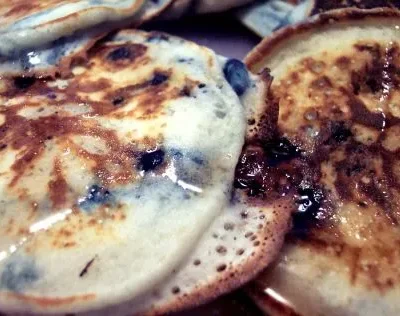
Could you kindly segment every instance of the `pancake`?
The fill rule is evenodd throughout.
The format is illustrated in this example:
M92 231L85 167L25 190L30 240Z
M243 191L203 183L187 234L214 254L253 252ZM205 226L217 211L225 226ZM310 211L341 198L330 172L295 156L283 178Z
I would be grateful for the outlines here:
M86 1L32 1L27 4L22 1L10 2L0 5L0 11L3 15L1 19L2 25L0 29L0 75L5 76L32 75L41 76L68 75L69 66L73 61L85 58L87 50L98 40L112 31L127 25L137 26L153 18L159 14L171 4L172 0L148 1L134 1L130 0L112 4L102 1L90 4Z
M351 7L363 9L370 9L382 7L393 8L400 8L400 1L396 0L366 0L362 1L352 0L339 1L339 0L334 1L316 0L312 0L313 4L312 5L313 7L311 11L312 15L335 9L346 8Z
M399 139L400 134L399 82L400 52L399 11L387 9L362 10L346 9L318 15L310 22L283 29L266 39L246 57L248 68L255 72L268 66L274 79L270 89L274 102L279 103L279 118L277 132L261 144L260 157L267 157L270 162L250 183L250 189L267 200L285 194L293 199L293 227L279 260L250 286L249 291L262 308L272 315L400 315L400 257L399 244L400 240L399 217L400 212ZM271 159L275 158L280 154L281 160Z
M241 285L272 260L283 242L283 237L288 228L289 211L283 211L280 216L272 204L259 204L232 192L234 172L246 134L247 120L263 110L270 77L265 73L261 76L250 75L241 61L216 56L211 50L166 34L124 30L99 43L89 50L87 62L74 67L68 79L21 77L3 80L1 88L0 171L0 311L8 313L91 313L98 315L166 312L201 303Z

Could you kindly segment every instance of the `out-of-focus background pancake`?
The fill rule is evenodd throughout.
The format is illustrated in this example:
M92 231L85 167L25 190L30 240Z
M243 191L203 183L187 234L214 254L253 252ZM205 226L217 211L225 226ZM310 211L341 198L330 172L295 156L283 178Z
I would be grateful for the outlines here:
M286 245L274 269L269 269L250 286L249 291L261 307L273 315L298 313L302 315L399 315L400 311L400 250L400 172L399 148L400 124L400 16L398 11L379 9L367 11L348 9L323 14L309 22L279 31L256 47L245 61L254 72L268 66L274 79L271 88L274 101L279 103L278 133L269 140L273 144L278 137L287 159L263 170L270 181L256 181L253 185L267 199L276 194L293 194L293 208L298 210L294 215L292 233L288 236Z

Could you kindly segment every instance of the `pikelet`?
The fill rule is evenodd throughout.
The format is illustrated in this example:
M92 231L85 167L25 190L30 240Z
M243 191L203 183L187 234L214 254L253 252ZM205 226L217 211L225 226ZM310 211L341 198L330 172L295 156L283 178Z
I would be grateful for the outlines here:
M244 189L267 200L284 195L292 198L293 226L279 259L273 269L269 269L250 285L249 291L259 305L272 315L400 315L400 203L400 14L397 10L387 9L362 10L356 9L341 9L318 15L303 23L285 28L262 41L245 59L250 70L256 73L265 67L269 68L273 77L270 102L280 109L276 131L248 141L243 157L251 156L259 172L250 179L246 177L249 166L239 165L237 179L246 184ZM271 160L271 152L284 159Z

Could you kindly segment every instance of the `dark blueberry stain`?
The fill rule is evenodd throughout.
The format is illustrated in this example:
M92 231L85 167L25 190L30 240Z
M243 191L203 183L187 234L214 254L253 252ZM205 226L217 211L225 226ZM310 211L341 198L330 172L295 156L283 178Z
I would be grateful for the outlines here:
M339 143L346 141L348 138L352 136L352 134L351 130L347 127L345 126L344 122L341 122L334 124L332 130L332 135L333 139Z
M55 93L51 92L47 94L47 97L50 99L54 100L58 97L57 96Z
M108 54L107 58L112 61L116 61L124 59L129 59L131 56L131 51L126 47L119 47Z
M19 59L21 66L23 70L27 70L31 69L34 65L30 62L31 58L31 56L29 52L24 52L20 54Z
M204 163L204 159L201 158L197 156L195 156L190 159L195 163L199 165L203 165Z
M235 180L234 184L235 188L242 189L248 189L249 196L254 196L259 194L263 192L263 172L265 168L265 154L261 148L257 147L258 148L247 149L243 152L236 169Z
M0 285L5 288L11 291L19 292L25 289L25 288L39 279L39 273L34 264L33 260L23 259L19 259L8 262L5 266L0 279Z
M292 144L287 138L283 137L277 137L263 144L264 151L266 155L268 165L275 166L282 162L291 160L291 159L299 157L301 154L300 148Z
M33 77L18 77L14 78L14 84L16 88L23 90L27 89L32 86L35 82L35 78Z
M169 37L165 34L159 33L153 33L148 37L147 42L159 42L164 41L168 42L169 41Z
M80 41L79 40L76 36L77 35L73 35L69 37L62 37L52 42L49 46L51 53L48 55L47 62L48 63L53 65L57 63L60 59L60 57L65 56L67 51L72 47L76 45L76 41Z
M163 73L155 72L153 79L151 81L151 85L152 85L156 86L161 84L168 80L169 76Z
M320 219L320 215L323 210L322 205L324 198L323 193L321 189L310 186L306 186L298 188L298 198L296 201L297 207L297 211L293 215L293 227L292 231L294 234L301 235L306 234L309 228L315 225Z
M163 163L165 155L164 151L160 149L150 152L146 152L142 154L139 160L139 163L138 168L146 172L154 170L160 165Z
M189 64L193 62L195 60L192 58L182 58L184 57L178 59L179 64L180 63L187 63Z
M332 121L334 122L329 122L328 127L330 135L330 136L325 142L325 144L338 143L342 143L346 141L351 137L353 136L353 135L350 129L346 126L345 122L338 122Z
M88 211L92 210L93 206L99 205L110 204L114 202L114 197L109 190L96 184L91 186L88 189L87 194L83 200L79 203L79 205L83 210Z
M114 98L112 102L114 106L117 106L123 103L124 101L124 97L120 96L118 96Z
M86 200L96 204L103 204L110 200L111 194L106 188L97 185L93 185L88 189L88 193L86 197Z
M229 83L238 96L243 95L250 85L250 78L246 67L243 62L236 59L231 59L226 62L223 71L226 79Z

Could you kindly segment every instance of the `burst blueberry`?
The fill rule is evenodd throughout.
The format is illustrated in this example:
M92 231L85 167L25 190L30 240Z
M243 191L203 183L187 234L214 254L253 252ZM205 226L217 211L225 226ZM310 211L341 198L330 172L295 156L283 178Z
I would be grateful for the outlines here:
M161 164L163 163L165 155L164 151L160 149L153 151L142 154L139 160L139 169L145 171L145 172L149 171L154 170Z
M121 48L118 48L109 53L108 58L109 59L113 61L115 61L123 59L127 59L131 57L131 52L128 48L124 47L119 47Z

